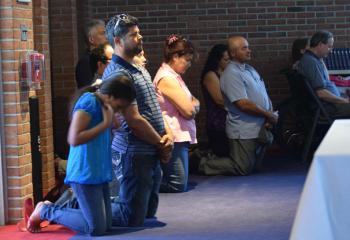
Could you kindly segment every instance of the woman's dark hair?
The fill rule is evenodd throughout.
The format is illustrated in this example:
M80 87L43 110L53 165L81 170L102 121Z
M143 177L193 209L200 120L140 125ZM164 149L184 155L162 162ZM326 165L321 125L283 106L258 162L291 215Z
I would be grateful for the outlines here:
M195 55L195 50L193 44L185 38L180 35L174 34L172 34L167 37L165 41L164 52L164 59L166 63L170 62L173 56L176 54L180 57L184 55L191 54Z
M136 93L133 85L129 77L125 74L120 72L116 72L104 80L100 86L99 87L99 92L106 95L111 96L112 96L116 99L123 99L129 101L127 102L132 102L135 98L136 97Z
M103 43L105 44L101 44L92 50L90 56L90 67L93 73L96 73L98 67L97 64L99 61L103 63L103 64L107 64L108 60L111 60L109 59L108 59L105 53L106 47L111 45L107 43Z
M205 64L201 74L201 79L202 81L204 77L207 72L212 71L216 72L218 68L219 63L223 56L225 51L228 51L228 46L225 44L217 44L213 46L209 53Z
M300 52L301 50L306 48L309 44L309 39L307 38L299 38L295 40L292 45L292 58L294 62L300 60L303 54Z
M87 86L76 91L74 95L70 104L70 114L73 114L73 109L77 101L84 93L89 92L93 93L97 91L108 96L112 96L116 99L123 99L129 101L127 102L131 102L136 98L136 93L133 85L129 77L125 74L121 72L116 72L103 81L100 85L91 86Z

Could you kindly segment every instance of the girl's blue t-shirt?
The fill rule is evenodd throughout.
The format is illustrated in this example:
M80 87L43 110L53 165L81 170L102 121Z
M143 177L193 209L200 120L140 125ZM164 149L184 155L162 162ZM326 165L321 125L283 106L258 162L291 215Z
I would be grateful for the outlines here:
M67 184L71 183L88 184L99 184L111 181L112 179L111 143L111 131L108 127L96 137L88 142L77 146L70 146L69 156L68 158L65 182ZM101 103L93 93L85 93L79 98L74 107L72 115L77 111L83 111L90 115L91 119L89 124L88 129L92 128L103 121L103 116Z

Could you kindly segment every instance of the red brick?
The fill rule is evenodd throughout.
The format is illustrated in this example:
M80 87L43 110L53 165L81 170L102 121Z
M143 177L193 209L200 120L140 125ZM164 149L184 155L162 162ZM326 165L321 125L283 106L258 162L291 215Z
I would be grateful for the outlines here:
M11 222L11 220L13 221L18 220L22 218L22 208L18 207L20 208L11 208L8 210L8 214Z
M32 184L27 184L29 185L22 186L21 188L17 187L8 187L8 197L10 202L11 198L18 197L22 197L27 196L32 194L32 189L33 191Z
M32 181L32 175L30 174L25 175L20 177L13 177L9 176L7 180L7 184L9 187L22 186L30 184Z

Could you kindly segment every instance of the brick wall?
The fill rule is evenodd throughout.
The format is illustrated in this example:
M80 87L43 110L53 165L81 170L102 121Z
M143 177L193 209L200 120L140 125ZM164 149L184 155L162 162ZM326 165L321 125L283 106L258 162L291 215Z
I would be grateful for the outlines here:
M201 70L210 47L217 43L224 42L230 35L242 35L247 37L253 51L252 64L265 79L272 101L276 104L285 98L289 91L285 78L279 74L280 70L290 65L290 50L292 41L298 37L311 36L316 30L327 29L335 34L335 47L350 47L350 1L344 0L301 0L297 1L283 0L235 0L212 0L208 1L198 0L170 0L166 1L150 0L106 1L92 0L94 18L104 19L107 11L109 17L122 12L126 12L139 18L141 25L141 31L144 37L146 55L150 61L148 67L153 77L162 59L162 43L167 35L173 33L179 33L189 38L197 47L199 54L199 60L191 68L184 78L187 82L192 92L202 100L200 87L198 83ZM196 120L200 135L203 138L204 109Z
M34 36L37 43L35 47L41 48L44 52L48 50L47 42L47 35L40 36L33 33L33 5L30 3L19 3L15 1L0 1L0 46L2 58L1 62L2 70L1 82L3 89L4 110L5 146L5 162L7 179L7 190L8 222L14 222L22 217L22 203L25 198L32 197L33 188L32 181L32 173L30 135L29 105L28 100L29 96L38 96L40 100L40 125L42 129L41 136L42 141L41 146L44 164L43 183L45 189L51 188L53 184L53 170L49 169L53 162L52 151L52 145L50 129L51 116L50 99L50 86L46 83L42 84L43 90L38 92L34 91L30 91L20 83L19 72L20 57L25 51L34 49ZM44 32L48 21L45 11L34 12L41 15L42 23L37 17L34 21L34 26L45 29L37 32ZM20 25L26 25L28 28L28 41L20 41ZM35 1L35 5L45 7L45 0L41 1Z
M50 44L52 64L51 72L52 76L52 87L53 109L54 133L55 153L59 154L61 158L67 158L68 146L66 137L68 126L68 117L67 113L70 97L74 92L76 88L74 72L75 66L78 59L77 22L76 23L77 16L76 1L72 0L61 0L63 1L50 0L49 14L50 16Z
M78 57L77 30L76 13L76 1L72 0L68 0L56 1L52 0L48 2L51 4L49 9L50 19L50 42L51 54L53 61L52 69L53 85L53 99L57 96L69 96L73 93L75 88L74 75L74 67Z
M287 0L234 0L169 0L165 1L155 0L136 0L114 1L90 0L83 3L78 1L77 10L79 17L77 21L79 29L88 18L105 19L119 13L126 12L139 18L141 25L141 30L144 37L145 49L149 62L148 68L153 77L162 60L162 44L167 35L173 33L179 33L187 37L195 43L199 53L199 60L193 65L184 78L187 82L192 92L202 100L199 79L200 73L210 47L217 43L224 42L229 36L238 34L247 37L250 43L253 53L252 65L256 68L265 80L271 97L275 105L288 96L289 91L286 79L278 72L284 68L290 66L290 52L291 44L295 38L309 36L317 30L324 29L332 31L335 35L335 47L350 47L350 2L346 0L297 0L293 1ZM197 124L200 139L205 139L203 128L205 110L203 106L200 114L197 118ZM71 91L70 86L62 86L66 93ZM64 46L72 49L70 39ZM74 84L74 76L69 75L70 81ZM80 37L77 45L84 45ZM54 82L59 82L63 79L53 79ZM69 4L63 4L67 9ZM56 31L59 26L55 24ZM51 21L56 22L54 17Z
M24 50L33 49L32 20L32 6L13 3L12 1L1 1L0 6L0 40L2 59L2 80L3 88L5 128L5 159L7 179L8 213L10 221L21 217L21 205L24 198L31 196L32 190L31 177L30 132L29 123L28 102L23 99L28 97L29 93L22 90L19 85L19 73L18 75L20 53ZM19 30L20 24L28 25L28 42L21 42Z
M86 51L86 47L87 47L84 40L84 26L86 22L87 21L92 18L92 7L89 3L89 1L77 1L77 7L76 5L77 11L76 9L77 15L76 13L77 19L77 28L78 48L78 56L79 56L84 52Z

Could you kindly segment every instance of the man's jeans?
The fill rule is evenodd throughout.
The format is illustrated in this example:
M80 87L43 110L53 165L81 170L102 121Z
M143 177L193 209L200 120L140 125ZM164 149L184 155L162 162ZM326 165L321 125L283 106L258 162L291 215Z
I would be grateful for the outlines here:
M138 155L134 153L120 153L112 150L112 154L113 168L116 176L120 184L119 189L119 195L113 203L112 201L112 226L142 226L146 217L154 217L157 210L159 198L158 194L161 180L161 174L159 157L154 155Z
M48 205L45 204L41 210L40 215L41 220L53 221L56 223L61 224L75 231L95 236L104 234L111 226L111 206L110 201L109 188L107 183L101 184L80 184L70 183L71 186L76 196L79 205L79 209L75 209L61 206L61 205L52 204Z

